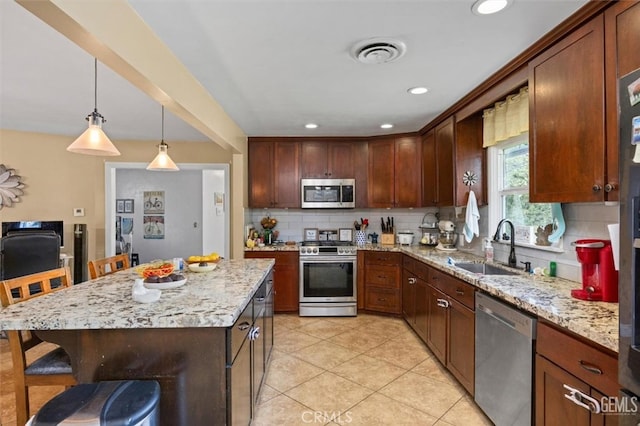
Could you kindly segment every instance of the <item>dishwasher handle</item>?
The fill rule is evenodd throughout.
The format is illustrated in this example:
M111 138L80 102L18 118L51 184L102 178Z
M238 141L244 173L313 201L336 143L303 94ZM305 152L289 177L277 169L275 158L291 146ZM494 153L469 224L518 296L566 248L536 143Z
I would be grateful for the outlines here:
M520 334L530 338L535 339L536 320L518 309L510 307L490 297L479 294L476 297L476 310L477 314L485 315L496 320L503 325L515 331Z
M495 319L500 322L504 325L514 330L516 330L516 328L515 323L501 316L489 308L481 304L479 304L476 308L483 312L487 315Z

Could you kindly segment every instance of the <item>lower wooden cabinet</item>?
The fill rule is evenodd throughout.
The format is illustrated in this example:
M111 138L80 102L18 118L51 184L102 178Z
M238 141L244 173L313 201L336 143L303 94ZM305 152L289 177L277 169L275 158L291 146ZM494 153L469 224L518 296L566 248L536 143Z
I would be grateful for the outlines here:
M401 292L400 288L402 264L402 254L397 252L372 251L364 253L364 281L365 301L364 306L365 310L394 314L401 314Z
M561 331L543 322L539 322L537 332L538 338L536 351L535 388L536 425L543 426L563 425L588 426L603 425L607 426L618 425L621 416L610 412L612 408L610 401L605 395L618 396L617 371L617 360L615 356Z
M271 258L275 259L274 274L274 282L273 309L275 313L293 312L297 312L299 307L299 253L296 251L247 251L244 258Z

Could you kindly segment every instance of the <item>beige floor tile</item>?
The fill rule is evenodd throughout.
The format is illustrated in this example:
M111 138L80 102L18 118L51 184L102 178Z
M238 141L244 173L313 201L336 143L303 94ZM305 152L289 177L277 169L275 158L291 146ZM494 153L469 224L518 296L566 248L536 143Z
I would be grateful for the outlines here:
M326 341L322 341L295 352L291 353L291 355L324 369L330 369L343 363L359 355L359 352L356 352L339 345Z
M304 325L308 325L316 321L321 320L321 318L315 317L301 317L296 314L278 314L274 316L274 327L284 327L288 329L296 329Z
M402 368L409 369L414 367L430 357L429 353L424 345L416 343L409 343L390 340L364 353L368 356L383 360Z
M331 342L361 353L377 347L389 339L388 338L362 329L355 329L332 337L328 339Z
M266 379L266 384L278 391L283 392L292 388L322 373L324 370L307 362L286 354L279 354L272 359Z
M260 394L258 400L258 404L262 404L277 396L278 396L282 393L277 390L265 383L264 383L260 391Z
M330 372L325 372L320 375L284 393L290 397L315 411L322 412L331 417L338 416L370 395L373 391L350 381ZM330 417L327 421L332 420Z
M330 371L354 382L373 390L378 390L407 372L405 369L390 364L385 361L365 355L361 355L331 369Z
M302 326L295 330L301 332L302 332L321 339L326 339L331 337L345 332L350 330L350 327L336 323L331 321L323 320L318 320Z
M439 361L434 357L429 357L419 364L410 370L413 372L430 378L444 383L452 383L456 381L453 377Z
M304 420L306 419L313 418L312 410L296 401L281 393L280 395L258 406L256 413L252 422L252 426L299 426L313 424Z
M321 339L293 330L289 330L288 332L274 334L274 346L277 350L288 353L294 352L319 342Z
M377 315L368 314L364 313L358 313L358 315L354 317L326 317L326 320L341 325L346 325L352 329L361 328L359 327L369 326L375 322L379 321L381 317Z
M348 411L340 420L341 425L358 426L384 426L388 425L401 426L417 426L415 425L426 426L433 425L438 419L414 408L401 403L378 393L374 393Z
M473 401L470 396L466 396L460 400L448 411L440 419L455 426L492 426L493 424Z
M455 386L436 381L414 373L408 372L380 390L380 393L393 399L418 409L438 418L446 412L457 402L463 397L463 393Z

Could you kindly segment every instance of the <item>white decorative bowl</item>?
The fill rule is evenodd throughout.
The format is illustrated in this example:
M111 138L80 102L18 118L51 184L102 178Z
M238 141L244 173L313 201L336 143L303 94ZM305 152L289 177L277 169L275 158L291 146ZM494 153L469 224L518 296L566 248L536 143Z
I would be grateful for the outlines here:
M209 263L208 262L206 266L201 266L197 263L193 263L188 265L188 269L193 272L208 272L212 271L217 267L217 263Z

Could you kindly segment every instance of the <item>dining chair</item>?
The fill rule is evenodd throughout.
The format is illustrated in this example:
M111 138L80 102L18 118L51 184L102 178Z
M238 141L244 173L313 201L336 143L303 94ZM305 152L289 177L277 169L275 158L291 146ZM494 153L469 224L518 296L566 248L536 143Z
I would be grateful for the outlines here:
M16 417L18 426L27 423L29 415L29 387L36 386L71 386L77 383L73 375L69 355L60 347L52 349L31 362L27 364L27 356L42 351L44 346L36 347L44 342L33 333L28 330L6 330L12 357L16 405ZM73 286L70 269L65 267L0 281L0 301L3 307L38 297Z
M94 279L103 276L111 274L121 270L127 269L130 267L129 254L121 254L113 256L89 261L88 263L90 279Z

